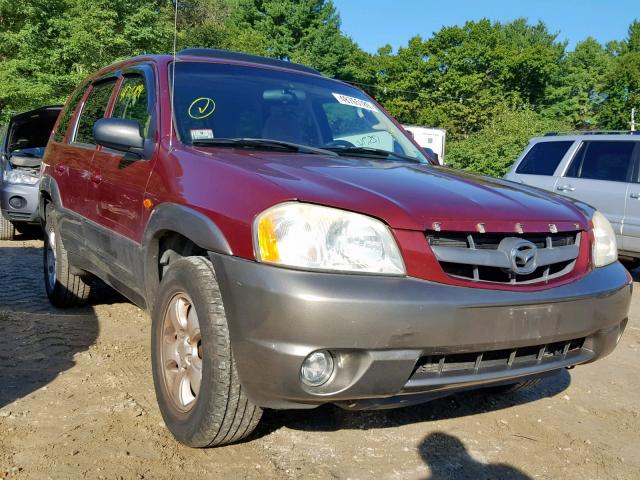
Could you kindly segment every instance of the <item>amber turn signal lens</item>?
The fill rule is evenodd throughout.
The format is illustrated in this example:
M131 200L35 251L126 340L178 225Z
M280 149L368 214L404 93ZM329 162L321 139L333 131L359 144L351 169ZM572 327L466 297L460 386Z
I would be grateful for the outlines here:
M271 262L277 262L280 258L277 246L277 241L275 227L270 217L266 216L259 221L258 228L258 236L261 260Z

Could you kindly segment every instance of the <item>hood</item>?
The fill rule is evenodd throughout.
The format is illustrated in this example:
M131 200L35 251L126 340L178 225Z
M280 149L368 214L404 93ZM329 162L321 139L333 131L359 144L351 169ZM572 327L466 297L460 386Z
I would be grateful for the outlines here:
M516 223L522 224L525 231L548 232L552 223L561 231L587 228L586 218L572 203L558 196L503 180L475 175L442 167L401 162L394 162L326 156L246 152L242 155L234 155L233 163L236 167L248 170L265 178L290 193L291 197L300 200L364 213L381 219L395 229L422 230L432 229L434 223L441 223L441 230L476 230L478 223L483 223L486 231L501 232L517 231Z
M4 148L14 166L25 167L36 167L40 165L43 152L47 144L56 121L61 110L61 106L52 106L37 109L10 117Z

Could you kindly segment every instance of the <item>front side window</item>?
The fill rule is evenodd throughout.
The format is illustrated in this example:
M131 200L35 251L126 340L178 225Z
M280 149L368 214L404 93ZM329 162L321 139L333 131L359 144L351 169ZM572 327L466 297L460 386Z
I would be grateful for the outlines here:
M83 144L94 145L95 141L93 135L93 127L96 121L104 117L116 80L114 79L94 85L84 105L78 124L75 137L74 142Z
M612 141L590 141L582 144L566 174L567 177L623 182L627 182L632 163L632 154L635 146L635 142Z
M516 170L516 173L520 174L552 176L564 156L573 143L573 141L547 141L537 143L532 147L522 160Z
M340 152L349 151L363 154L374 151L396 155L392 158L428 163L426 157L386 115L361 91L349 85L318 76L260 68L200 62L178 62L176 67L174 111L177 130L182 142L188 144L222 144L222 140L252 139L279 141Z
M144 137L147 138L149 133L151 118L148 106L148 96L144 78L139 75L125 77L117 95L114 108L111 116L115 118L120 118L132 120L136 120L140 125Z

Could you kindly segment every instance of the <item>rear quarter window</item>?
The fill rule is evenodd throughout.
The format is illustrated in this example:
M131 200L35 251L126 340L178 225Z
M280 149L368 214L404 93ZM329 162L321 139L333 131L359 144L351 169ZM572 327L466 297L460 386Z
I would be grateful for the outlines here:
M73 92L68 101L59 118L54 136L54 140L61 143L64 139L69 126L70 121L86 89L87 85L85 82Z
M522 160L516 169L516 173L520 174L552 176L564 156L573 143L573 141L549 141L536 143L529 151Z

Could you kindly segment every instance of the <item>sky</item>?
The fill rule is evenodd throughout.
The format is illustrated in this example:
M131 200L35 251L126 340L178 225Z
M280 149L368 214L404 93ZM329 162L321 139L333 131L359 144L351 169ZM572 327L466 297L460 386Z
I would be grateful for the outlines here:
M532 23L542 20L552 33L559 33L558 39L568 41L568 49L572 50L576 43L590 35L603 44L612 40L621 40L626 37L628 27L635 18L640 19L640 0L425 0L332 0L342 18L342 30L356 41L364 50L374 53L380 47L387 43L394 47L405 46L410 38L418 34L427 38L444 26L463 25L465 21L487 18L493 21L507 22L520 17L525 17Z

